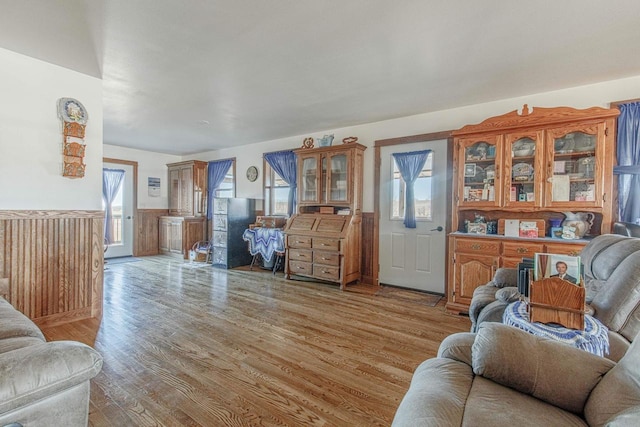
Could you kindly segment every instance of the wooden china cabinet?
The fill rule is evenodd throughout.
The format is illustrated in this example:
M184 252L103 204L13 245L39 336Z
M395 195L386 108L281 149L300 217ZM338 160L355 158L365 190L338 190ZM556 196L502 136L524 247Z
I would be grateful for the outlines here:
M189 251L195 242L206 239L206 202L207 180L207 162L193 160L168 164L168 183L169 215L159 217L159 249L162 253L179 255L186 259Z
M363 182L363 153L366 147L355 142L343 145L315 148L303 148L295 150L297 157L297 193L298 213L289 220L284 230L286 249L285 275L288 279L297 276L313 278L319 280L338 283L342 289L349 283L360 279L362 186Z
M488 282L498 267L515 267L523 257L532 257L534 253L545 252L577 255L590 237L572 240L550 237L548 232L550 219L563 220L565 212L591 212L595 217L590 236L611 232L615 192L613 172L615 153L615 120L620 111L597 107L581 110L566 107L529 109L525 104L521 114L515 111L488 119L479 124L466 126L454 132L454 187L452 201L452 222L454 230L449 236L449 260L447 284L447 310L456 313L467 312L473 292L479 286ZM467 221L472 223L481 215L486 223L502 220L519 220L544 224L545 233L538 237L509 237L499 234L481 234L467 233Z

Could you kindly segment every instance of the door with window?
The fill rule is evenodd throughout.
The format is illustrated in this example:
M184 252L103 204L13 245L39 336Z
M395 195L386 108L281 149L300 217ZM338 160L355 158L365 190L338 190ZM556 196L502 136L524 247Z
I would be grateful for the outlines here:
M446 183L448 166L447 159L447 140L430 141L382 147L381 152L380 178L379 277L379 283L390 285L443 294L445 290L445 248L446 234L444 229L446 222ZM405 199L406 187L392 155L393 153L417 151L419 150L431 150L423 168L414 184L416 228L405 228L404 223Z
M119 190L114 199L112 206L112 213L113 217L112 226L112 232L113 240L105 252L105 258L132 256L133 252L133 194L134 190L133 175L133 166L128 164L112 163L103 163L105 168L125 170L125 174Z

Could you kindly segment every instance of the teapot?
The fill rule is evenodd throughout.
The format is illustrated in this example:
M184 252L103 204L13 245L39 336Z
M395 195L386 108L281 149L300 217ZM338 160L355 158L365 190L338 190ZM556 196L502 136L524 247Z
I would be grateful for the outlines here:
M570 226L575 228L575 238L581 238L590 231L590 229L593 225L593 221L595 217L594 213L588 212L564 212L566 219L562 222L562 226Z

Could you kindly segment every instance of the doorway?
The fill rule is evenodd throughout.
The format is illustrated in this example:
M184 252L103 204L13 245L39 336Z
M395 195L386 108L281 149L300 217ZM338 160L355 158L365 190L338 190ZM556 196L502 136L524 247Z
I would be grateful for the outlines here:
M379 283L441 294L445 294L447 204L447 178L449 173L448 150L447 138L380 147L379 198ZM415 198L416 228L404 228L404 196L406 188L392 155L394 153L403 153L420 150L432 150L415 184Z
M112 229L112 243L108 245L104 257L106 259L120 257L130 256L134 255L134 226L136 206L137 170L137 162L124 161L112 159L103 159L103 167L111 169L121 169L125 172L120 189L114 200L112 207L113 218Z

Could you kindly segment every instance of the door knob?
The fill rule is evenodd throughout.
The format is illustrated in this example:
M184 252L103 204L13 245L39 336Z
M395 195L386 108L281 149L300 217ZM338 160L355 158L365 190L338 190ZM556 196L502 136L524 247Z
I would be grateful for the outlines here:
M443 227L441 226L439 226L436 228L429 231L436 231L440 232L443 231Z
M127 216L126 219L132 219L132 216Z

